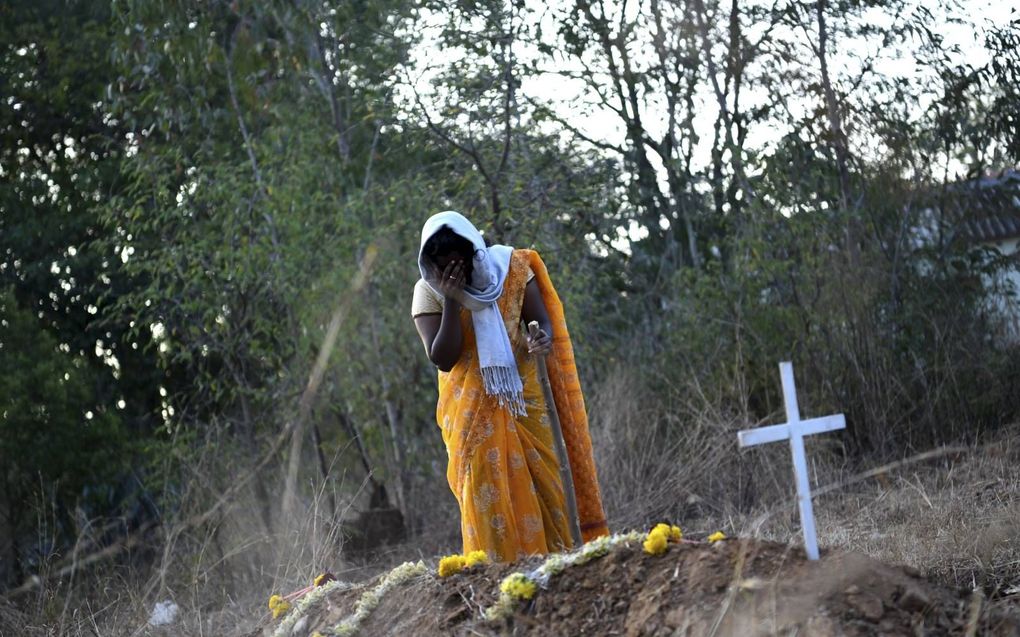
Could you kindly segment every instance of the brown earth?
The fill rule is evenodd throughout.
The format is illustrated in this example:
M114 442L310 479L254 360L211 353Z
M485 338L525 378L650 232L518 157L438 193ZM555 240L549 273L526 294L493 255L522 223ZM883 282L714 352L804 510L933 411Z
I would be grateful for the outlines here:
M825 552L819 562L807 562L802 551L782 544L749 540L729 540L712 545L701 543L671 544L664 555L646 556L638 543L621 547L587 564L569 568L553 579L507 621L495 624L484 620L481 613L496 600L500 579L511 571L532 569L539 561L479 567L442 580L432 573L402 585L385 598L366 620L359 635L614 635L751 636L760 635L853 636L876 635L1020 635L1020 617L997 610L991 611L979 596L950 590L926 580L912 569L889 566L860 554L835 551ZM336 593L311 611L292 635L304 637L325 629L350 616L361 593L376 583L376 578L355 589ZM271 635L277 624L269 619L255 635Z

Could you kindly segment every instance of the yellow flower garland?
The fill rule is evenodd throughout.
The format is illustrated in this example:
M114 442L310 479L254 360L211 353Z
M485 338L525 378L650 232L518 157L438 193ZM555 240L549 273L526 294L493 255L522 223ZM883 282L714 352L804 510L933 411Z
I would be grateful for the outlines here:
M425 564L420 561L416 563L406 562L396 567L383 577L375 587L362 594L355 606L355 611L353 615L345 619L329 630L329 633L338 637L348 637L355 634L360 628L361 624L385 596L389 594L390 590L415 577L423 575L427 570Z
M668 538L667 534L658 529L653 529L647 536L643 543L643 549L645 553L652 555L657 555L663 553L667 549Z
M470 568L478 564L485 564L489 562L488 554L483 550L476 550L468 553L465 557L465 567Z
M439 577L448 577L458 573L465 568L465 558L461 555L452 555L441 558L438 567L438 573Z
M451 555L441 558L437 571L439 577L449 577L475 565L488 563L489 559L487 553L483 550L470 551L467 555Z
M516 600L531 600L537 591L537 584L523 573L515 572L505 578L500 585L500 589L501 593L505 594Z
M269 600L268 605L274 619L278 618L286 613L290 610L291 606L289 602L279 595L273 594Z
M316 587L322 586L331 581L335 581L336 577L332 573L324 572L316 577L313 581L313 585Z
M644 552L651 555L657 555L665 552L669 541L678 542L683 538L681 529L675 525L670 525L663 523L659 523L649 532L643 544Z
M269 598L268 602L268 606L271 611L275 609L280 603L284 601L281 595L275 594Z
M561 573L568 567L583 564L595 558L605 555L616 545L638 540L644 535L639 532L599 537L572 551L565 553L550 554L541 565L525 574L515 573L507 577L501 582L499 598L496 603L485 610L484 616L490 621L497 621L510 617L519 599L531 599L537 592L538 586L545 586L550 578Z
M281 621L271 637L290 637L293 627L307 614L311 607L315 606L328 595L335 591L346 590L356 587L352 584L334 579L324 582L319 586L313 588L297 601L295 606Z
M545 586L549 578L562 572L566 567L584 563L592 559L606 554L613 546L642 538L642 533L633 532L625 534L601 537L571 552L551 555L538 567L527 573L514 572L501 581L498 602L485 611L486 618L493 621L509 616L519 601L533 599L540 585ZM356 632L365 618L391 588L424 572L424 565L420 562L416 564L406 563L394 569L382 579L375 589L366 592L358 602L353 616L326 632L332 635L350 635ZM669 542L678 542L684 537L679 526L659 523L644 536L643 548L646 553L656 555L665 552ZM479 564L489 563L488 555L483 551L473 551L465 555L450 555L441 559L437 570L440 577L447 577ZM328 573L315 578L314 584L318 589L304 600L298 610L302 611L335 588L351 588L350 584L326 580ZM275 619L286 613L293 607L281 595L273 595L268 602ZM720 530L706 538L710 544L727 538ZM322 633L317 632L311 637L323 637ZM288 617L288 628L291 623Z

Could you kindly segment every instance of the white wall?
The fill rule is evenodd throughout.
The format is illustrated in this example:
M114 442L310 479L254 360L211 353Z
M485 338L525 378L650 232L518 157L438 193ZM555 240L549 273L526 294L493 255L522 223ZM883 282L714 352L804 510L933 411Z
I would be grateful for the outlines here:
M997 310L1001 312L1011 324L1007 337L1008 341L1015 344L1020 342L1020 236L985 244L996 249L1004 256L1013 256L1013 267L1000 275L1006 280L1012 283L1013 293L1008 296L999 296L992 301Z

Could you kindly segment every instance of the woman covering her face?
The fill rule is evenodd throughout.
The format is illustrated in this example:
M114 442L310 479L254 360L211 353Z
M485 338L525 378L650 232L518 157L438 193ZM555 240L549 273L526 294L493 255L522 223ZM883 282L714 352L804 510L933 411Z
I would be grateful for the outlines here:
M450 211L432 216L423 226L419 256L420 279L414 289L412 315L428 356L439 369L437 419L449 457L447 479L460 507L463 551L485 550L491 559L502 562L572 547L568 513L547 408L538 376L535 356L547 356L549 376L573 475L580 525L583 541L608 533L596 476L585 408L561 303L537 252L500 245L487 246L476 228L461 214ZM537 320L542 330L533 340L524 326Z

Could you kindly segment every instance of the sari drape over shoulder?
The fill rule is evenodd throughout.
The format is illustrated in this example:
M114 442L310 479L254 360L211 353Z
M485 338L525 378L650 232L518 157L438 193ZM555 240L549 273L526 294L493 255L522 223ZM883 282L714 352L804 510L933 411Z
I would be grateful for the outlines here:
M526 415L516 417L485 392L478 363L470 313L462 309L463 350L451 372L440 372L437 418L449 456L447 480L460 506L463 552L484 549L496 561L508 561L572 547L564 493L549 420L534 357L528 353L521 318L525 286L532 271L552 323L552 351L546 358L554 397L572 469L583 541L608 533L597 480L586 412L563 308L542 261L536 251L515 249L498 306L507 330L524 387Z

